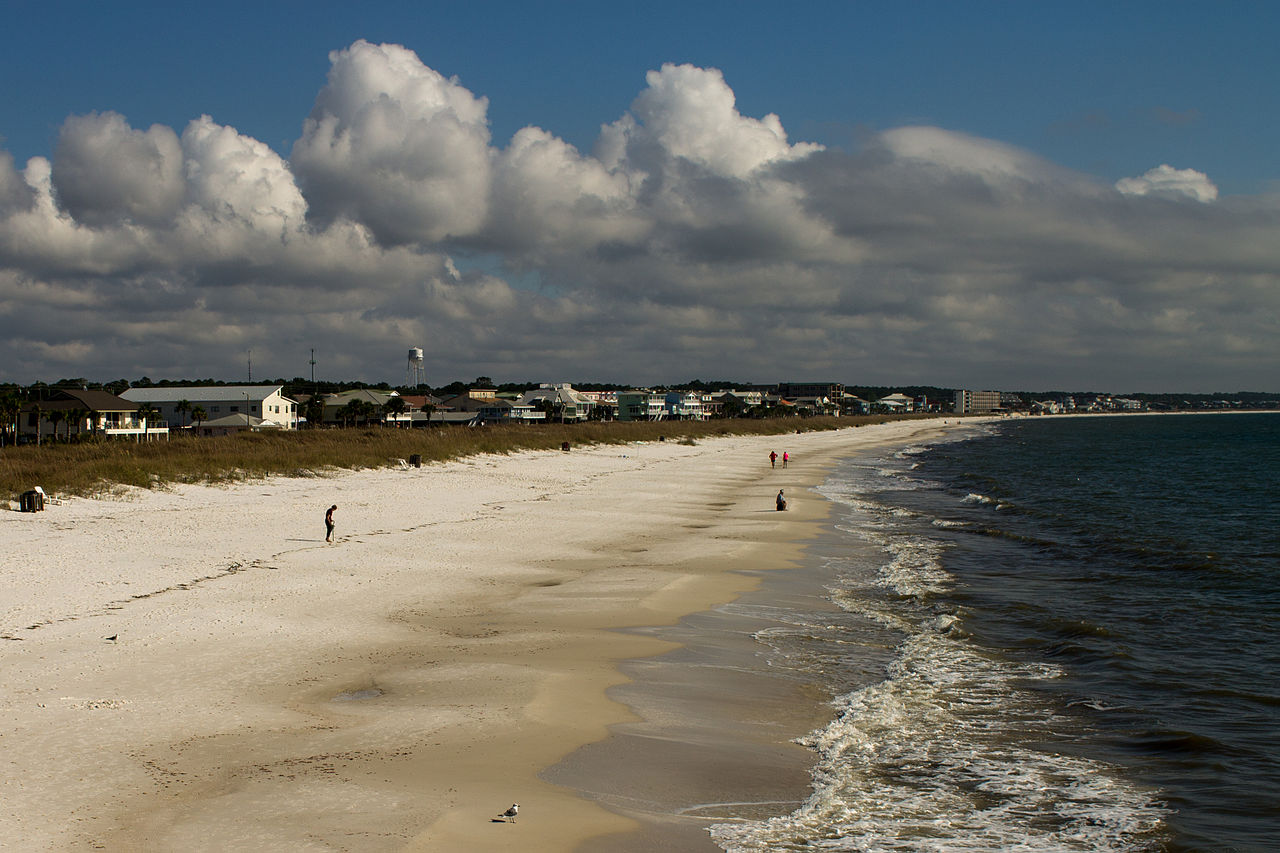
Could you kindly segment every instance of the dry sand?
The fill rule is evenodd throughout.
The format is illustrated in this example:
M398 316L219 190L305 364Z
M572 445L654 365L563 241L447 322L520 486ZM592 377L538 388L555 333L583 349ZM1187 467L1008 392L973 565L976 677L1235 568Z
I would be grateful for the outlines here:
M639 717L605 692L622 681L618 662L669 652L672 643L623 628L674 624L679 617L731 600L756 582L736 569L782 567L826 512L825 501L805 489L820 482L825 462L865 446L917 442L946 428L940 421L907 421L835 432L641 444L479 458L441 465L128 494L118 499L71 499L37 514L0 511L0 850L296 851L645 849L644 838L662 839L663 849L714 849L703 835L661 834L576 792L603 787L599 763L574 780L574 752ZM323 513L337 503L335 544L324 543ZM791 467L769 469L769 449L792 453ZM518 823L492 820L513 801L522 805ZM781 736L762 763L772 767L789 747ZM778 487L793 500L787 514L771 509ZM799 785L802 772L772 777L772 787ZM629 761L668 761L670 756L640 754Z

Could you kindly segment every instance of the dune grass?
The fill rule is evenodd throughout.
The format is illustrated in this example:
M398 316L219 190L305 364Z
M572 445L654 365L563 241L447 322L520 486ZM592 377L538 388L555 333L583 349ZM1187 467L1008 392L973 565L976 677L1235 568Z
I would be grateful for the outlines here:
M665 440L688 443L716 435L764 435L844 428L897 419L893 416L864 416L860 417L788 419L516 425L492 425L479 428L451 427L408 430L382 427L235 434L221 437L199 437L175 434L170 440L139 443L123 440L101 440L67 443L47 441L40 446L5 447L0 453L0 496L11 499L38 484L51 495L92 495L108 492L119 485L153 488L175 483L214 483L278 476L314 476L331 470L387 467L418 453L424 462L452 460L480 454L504 454L525 450L558 449L567 441L571 446Z

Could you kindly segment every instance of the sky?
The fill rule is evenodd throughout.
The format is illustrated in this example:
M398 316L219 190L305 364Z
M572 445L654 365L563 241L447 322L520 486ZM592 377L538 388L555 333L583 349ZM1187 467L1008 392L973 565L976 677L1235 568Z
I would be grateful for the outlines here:
M404 383L409 348L423 347L428 384L490 376L499 382L839 381L854 385L1125 392L1280 390L1280 64L1278 3L913 2L473 3L103 3L0 0L9 35L0 60L0 382L156 378L277 379L314 375L319 379Z

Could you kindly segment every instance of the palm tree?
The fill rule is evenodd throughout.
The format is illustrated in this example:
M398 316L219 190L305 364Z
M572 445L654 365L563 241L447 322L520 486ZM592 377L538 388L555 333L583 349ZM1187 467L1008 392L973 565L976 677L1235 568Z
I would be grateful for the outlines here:
M199 425L207 418L207 413L203 407L199 405L192 406L190 411L191 417L195 424L197 430L199 429Z
M181 426L186 427L186 421L185 414L191 411L192 405L187 399L180 399L175 405L175 412L179 413L184 415Z
M323 425L324 409L324 401L321 395L315 394L303 405L303 416L307 422L308 428L315 428Z
M71 426L74 422L76 434L78 440L81 435L85 420L89 415L88 409L77 407L67 411L68 427L68 441L70 438L70 432Z
M160 413L151 403L141 403L136 411L137 416L140 422L140 426L147 427L152 419Z
M3 420L3 425L0 429L0 447L4 442L4 436L12 425L15 445L19 427L18 421L21 411L21 402L17 395L12 393L7 393L0 400L0 416Z
M384 413L389 416L395 417L403 414L407 408L407 404L403 398L397 395L389 398L383 407ZM399 425L397 420L397 426Z
M47 420L51 423L53 432L53 438L56 444L58 433L59 424L66 420L67 411L59 409L54 409L48 413Z

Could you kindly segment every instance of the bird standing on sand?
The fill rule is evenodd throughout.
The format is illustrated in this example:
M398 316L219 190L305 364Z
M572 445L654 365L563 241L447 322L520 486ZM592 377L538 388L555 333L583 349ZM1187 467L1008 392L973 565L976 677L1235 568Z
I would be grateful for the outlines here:
M506 819L514 823L519 810L519 805L514 803L498 817Z

